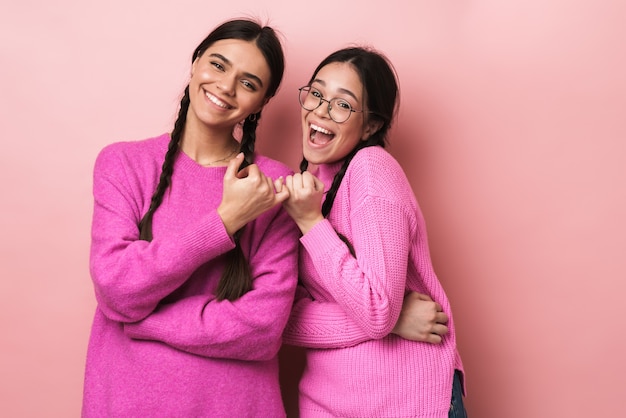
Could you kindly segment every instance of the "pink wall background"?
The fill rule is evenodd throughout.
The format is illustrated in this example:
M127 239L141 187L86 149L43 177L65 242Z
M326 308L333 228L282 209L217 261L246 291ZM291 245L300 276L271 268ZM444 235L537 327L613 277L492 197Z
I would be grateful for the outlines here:
M397 1L353 3L322 0L304 6L281 0L225 2L93 2L62 0L54 2L27 0L0 6L0 125L2 129L0 230L0 415L14 417L66 417L79 416L86 345L95 304L88 271L92 165L98 149L113 141L144 138L169 130L189 71L190 53L209 30L224 19L245 14L266 18L284 34L288 65L283 87L264 115L259 149L296 167L300 153L296 91L324 55L351 42L370 43L387 53L397 67L402 89L402 107L390 149L406 169L427 218L434 261L451 299L459 329L459 344L468 372L468 410L472 418L587 417L626 415L624 309L626 269L626 75L626 4L618 0Z

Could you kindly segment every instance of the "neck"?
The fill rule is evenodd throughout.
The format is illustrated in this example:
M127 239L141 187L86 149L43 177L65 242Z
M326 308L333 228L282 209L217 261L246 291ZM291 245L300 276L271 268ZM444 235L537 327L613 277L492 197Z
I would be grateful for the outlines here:
M225 165L236 155L240 148L240 144L230 133L227 135L206 137L206 136L201 137L196 135L188 135L185 133L181 141L180 146L181 151L201 165L205 166L220 165Z
M240 144L233 136L234 126L208 124L198 119L190 107L187 113L187 117L181 140L179 144L180 150L201 165L226 165L228 161L234 157L240 148Z

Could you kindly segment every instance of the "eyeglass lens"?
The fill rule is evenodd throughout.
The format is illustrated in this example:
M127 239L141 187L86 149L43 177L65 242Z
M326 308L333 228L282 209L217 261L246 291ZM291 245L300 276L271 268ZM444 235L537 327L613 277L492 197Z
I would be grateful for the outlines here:
M312 111L318 108L324 102L328 102L328 112L331 119L338 123L344 122L349 118L352 111L350 104L346 101L339 98L335 98L330 100L324 99L319 91L310 87L305 87L300 90L300 95L299 97L301 106L306 110Z

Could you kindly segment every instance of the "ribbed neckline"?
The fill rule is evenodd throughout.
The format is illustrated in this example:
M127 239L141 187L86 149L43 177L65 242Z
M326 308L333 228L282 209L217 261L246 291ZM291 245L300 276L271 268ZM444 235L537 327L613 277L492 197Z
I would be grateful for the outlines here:
M324 184L325 192L329 190L332 185L333 178L341 168L344 160L340 160L340 161L332 163L319 165L316 170L313 171L313 174L321 180Z
M227 166L203 166L199 164L180 149L176 157L175 166L175 170L181 170L192 175L207 179L217 179L222 180L226 172Z

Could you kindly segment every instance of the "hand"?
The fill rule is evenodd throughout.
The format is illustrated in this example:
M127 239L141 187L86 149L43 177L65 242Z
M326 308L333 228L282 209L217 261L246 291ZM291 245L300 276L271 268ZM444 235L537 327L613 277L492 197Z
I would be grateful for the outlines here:
M426 342L436 344L441 343L443 335L448 334L448 327L445 325L448 321L448 315L444 313L440 304L432 300L429 296L415 292L411 292L405 296L400 316L392 332L407 340Z
M289 197L289 191L282 187L280 178L275 184L271 178L265 176L255 164L250 165L239 171L236 171L244 159L242 152L229 162L223 181L223 193L222 200L217 210L227 231L231 236L238 230L265 212ZM275 185L280 186L280 190L275 190Z
M297 173L292 176L287 176L285 180L285 186L288 191L289 197L283 202L283 206L299 227L303 234L307 232L317 223L324 219L321 212L321 204L324 191L324 184L308 171L301 173Z

